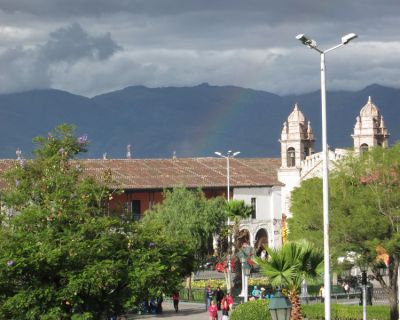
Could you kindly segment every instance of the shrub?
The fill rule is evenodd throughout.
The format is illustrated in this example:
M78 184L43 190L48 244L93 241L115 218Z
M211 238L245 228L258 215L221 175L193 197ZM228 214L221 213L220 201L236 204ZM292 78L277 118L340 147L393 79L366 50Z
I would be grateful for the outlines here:
M359 320L363 319L362 310L362 306L352 305L346 305L332 304L331 309L331 319L336 320ZM303 317L312 320L324 319L324 304L314 304L310 305L303 305L301 306ZM367 306L367 315L369 319L380 320L388 320L390 317L389 306L375 305L371 306Z
M210 279L206 280L198 280L192 281L192 288L194 289L199 288L204 289L209 285L211 285L212 288L216 289L218 286L222 288L220 289L225 289L226 285L224 280L222 279ZM184 283L184 287L186 284L187 283Z
M230 317L230 320L270 320L271 318L270 312L268 308L269 300L257 300L255 301L251 301L239 305L235 308Z

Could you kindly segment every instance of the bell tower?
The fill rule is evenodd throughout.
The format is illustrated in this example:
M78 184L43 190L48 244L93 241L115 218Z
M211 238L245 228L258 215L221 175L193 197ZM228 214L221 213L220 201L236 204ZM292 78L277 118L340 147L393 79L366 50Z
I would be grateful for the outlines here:
M389 134L384 122L383 117L380 112L376 105L372 101L369 96L368 101L360 111L360 116L357 116L355 125L354 130L352 135L354 143L354 148L357 153L361 153L371 148L378 146L384 147L388 147L388 142Z
M280 142L281 146L281 166L278 172L278 180L284 184L282 188L282 202L281 204L283 213L290 217L291 215L289 210L290 206L290 195L292 190L296 187L300 185L301 178L302 162L307 156L313 154L314 138L310 122L306 120L297 103L287 120L283 125Z
M297 103L296 103L292 112L289 116L286 123L284 122L280 140L281 146L281 168L300 168L301 161L313 153L314 137L310 122L306 120Z

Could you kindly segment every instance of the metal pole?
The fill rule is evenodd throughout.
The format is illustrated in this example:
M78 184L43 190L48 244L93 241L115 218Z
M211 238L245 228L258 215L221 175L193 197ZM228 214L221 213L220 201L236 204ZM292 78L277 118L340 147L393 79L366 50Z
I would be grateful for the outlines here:
M353 32L342 37L341 43L324 51L318 48L315 40L309 38L303 34L296 35L296 39L300 40L306 46L320 53L321 61L321 100L322 132L323 163L322 173L323 183L323 221L324 243L324 277L325 299L325 320L331 320L331 299L330 272L329 236L329 184L328 179L329 171L328 173L329 157L327 145L326 110L326 92L325 69L325 54L346 44L358 37Z
M320 52L321 62L321 104L322 126L322 138L323 160L322 172L323 180L323 217L324 247L324 280L325 298L324 302L325 306L325 320L331 320L331 298L330 275L330 264L329 241L329 184L328 179L329 175L328 168L328 164L329 158L327 144L327 131L326 108L326 91L325 68L325 56L324 52Z
M228 261L227 260L228 266L228 277L227 275L228 281L228 286L227 290L230 294L231 293L232 283L232 279L231 258L232 240L232 236L230 231L229 230L228 239L228 257L227 255ZM227 200L229 203L230 199L230 164L229 160L230 156L230 152L228 151L226 159L227 159ZM230 225L230 219L228 216L228 229Z
M239 295L240 297L244 297L245 294L244 293L245 280L245 276L243 268L243 264L241 264L242 266L242 276L241 274L242 282L242 289L240 294Z
M215 154L219 156L219 157L226 158L227 162L227 195L226 193L228 203L230 200L230 158L234 157L240 153L239 151L235 152L230 151L229 149L226 156L219 152L215 152ZM227 256L228 262L227 287L227 291L229 292L231 291L232 283L232 271L231 262L232 236L229 231L228 238L228 254ZM228 227L228 229L231 223L229 216L227 221Z
M363 320L367 320L367 316L366 303L367 302L366 299L366 292L367 294L366 286L364 283L362 286L362 291L363 297L362 301L363 307Z
M248 277L245 273L244 277L245 281L244 282L244 302L245 304L248 300Z
M230 163L229 161L230 155L229 151L227 154L226 160L227 158L227 200L229 203L230 199Z

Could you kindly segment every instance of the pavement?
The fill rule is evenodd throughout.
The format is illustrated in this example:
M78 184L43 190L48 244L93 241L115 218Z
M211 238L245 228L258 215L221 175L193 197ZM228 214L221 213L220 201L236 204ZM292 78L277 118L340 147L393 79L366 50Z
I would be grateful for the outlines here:
M130 315L126 315L126 319L145 319L147 320L164 318L170 320L205 320L209 320L209 316L207 311L205 309L205 303L201 303L179 302L179 311L176 313L173 307L172 301L167 300L163 302L163 314ZM219 320L222 316L220 310L219 312Z

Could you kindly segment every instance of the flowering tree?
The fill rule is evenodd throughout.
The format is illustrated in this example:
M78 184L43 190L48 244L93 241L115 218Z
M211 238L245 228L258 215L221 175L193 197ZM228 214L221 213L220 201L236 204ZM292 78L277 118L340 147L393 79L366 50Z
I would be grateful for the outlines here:
M87 136L76 137L71 126L61 125L46 137L39 137L34 140L38 145L32 160L19 160L5 175L8 187L2 195L3 202L0 227L0 319L98 319L121 313L124 308L135 306L145 298L154 297L157 292L164 292L177 285L187 270L182 267L190 256L183 245L136 224L108 216L105 207L110 192L106 187L83 175L77 162L69 161L87 148Z

